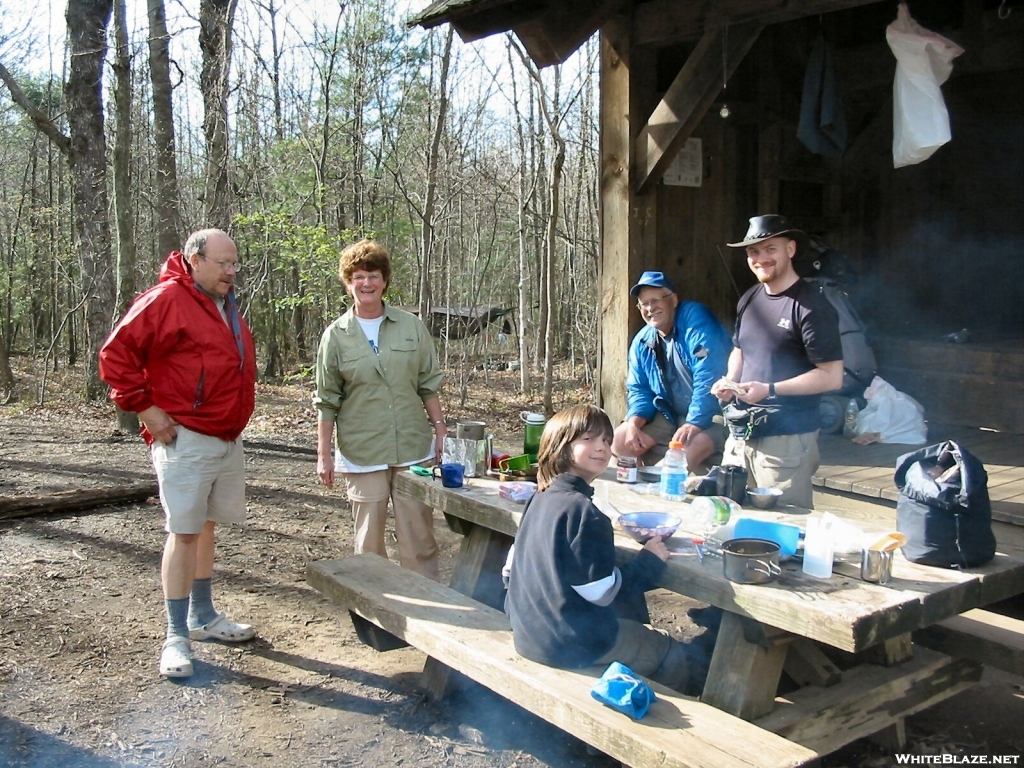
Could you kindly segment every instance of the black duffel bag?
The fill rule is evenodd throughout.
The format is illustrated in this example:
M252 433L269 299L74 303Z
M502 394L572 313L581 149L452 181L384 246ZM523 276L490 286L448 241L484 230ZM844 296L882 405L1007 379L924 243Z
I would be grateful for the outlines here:
M894 482L900 493L897 504L897 529L908 537L902 553L912 562L949 568L968 568L984 564L994 558L996 543L991 527L991 506L987 486L987 472L980 461L954 441L946 441L902 455L897 461Z

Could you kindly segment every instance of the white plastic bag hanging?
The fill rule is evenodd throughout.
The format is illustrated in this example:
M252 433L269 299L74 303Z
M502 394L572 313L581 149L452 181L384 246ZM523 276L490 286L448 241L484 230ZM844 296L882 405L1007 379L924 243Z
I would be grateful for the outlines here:
M897 61L894 85L894 127L893 154L894 168L919 163L931 156L937 149L951 139L949 118L940 87L948 78L952 70L952 60L965 51L960 46L944 37L922 27L911 17L905 3L900 3L896 20L887 27L886 39Z
M863 394L868 401L867 406L858 413L856 430L858 435L873 433L879 434L878 443L922 444L927 441L927 427L924 420L924 408L912 397L895 389L891 384L876 376Z

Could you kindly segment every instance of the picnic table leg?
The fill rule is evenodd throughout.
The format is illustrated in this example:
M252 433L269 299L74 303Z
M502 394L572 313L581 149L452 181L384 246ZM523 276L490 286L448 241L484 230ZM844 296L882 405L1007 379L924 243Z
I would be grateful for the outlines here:
M753 720L771 711L788 650L788 643L794 638L790 634L727 611L723 616L702 698L704 702L746 720Z
M462 541L449 586L461 593L498 610L504 610L504 589L501 579L501 570L513 541L512 537L474 524ZM428 657L423 670L422 684L429 698L436 701L444 698L449 689L451 668Z
M885 666L893 666L905 661L913 656L913 643L911 634L907 633L890 639L868 649L861 654L861 660ZM905 718L900 717L893 724L871 736L870 740L887 750L898 753L906 748L906 739Z

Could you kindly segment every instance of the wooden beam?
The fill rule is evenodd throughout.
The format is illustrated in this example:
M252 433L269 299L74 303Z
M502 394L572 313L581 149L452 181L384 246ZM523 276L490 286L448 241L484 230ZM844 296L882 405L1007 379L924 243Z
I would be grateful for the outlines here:
M827 754L858 739L867 737L899 723L903 718L927 708L974 685L981 677L981 666L965 659L956 660L927 649L917 649L915 656L897 667L885 667L872 664L863 664L844 672L842 682L829 688L808 687L779 698L773 711L755 721L758 725L822 754Z
M636 149L637 168L636 173L638 192L644 192L660 179L666 169L704 115L722 88L725 80L732 74L756 40L763 28L762 24L754 22L711 30L703 36L637 138Z
M617 410L619 419L625 414L626 355L619 352L629 347L628 324L629 302L624 286L629 285L629 240L628 223L630 216L631 190L629 182L631 146L630 121L630 44L627 21L619 16L602 29L600 71L601 253L599 277L599 330L601 342L598 346L598 382L597 403L604 408ZM613 423L619 420L612 414Z
M624 4L625 0L567 0L550 5L544 14L522 23L518 22L511 29L521 41L534 62L541 67L563 62L594 34L603 24L615 15Z
M748 639L744 631L744 618L727 610L723 616L702 697L702 701L743 719L750 720L766 715L772 711L776 692L787 654L788 644L795 636L764 625L765 642L755 643Z
M1024 677L1024 621L976 608L915 633L915 639L917 643L957 658L968 658Z
M637 6L634 18L634 44L655 46L697 40L709 30L727 24L754 22L766 25L870 4L879 0L804 0L796 4L790 0L699 0L691 2L680 2L676 0L652 0Z

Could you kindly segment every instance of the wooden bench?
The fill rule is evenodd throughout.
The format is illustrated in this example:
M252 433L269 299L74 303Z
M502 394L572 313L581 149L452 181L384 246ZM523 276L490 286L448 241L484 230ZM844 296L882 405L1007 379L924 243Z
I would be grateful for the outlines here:
M655 684L657 698L643 720L637 722L595 701L589 692L601 670L570 671L551 668L520 657L514 650L511 633L505 614L372 554L364 554L343 559L310 563L307 569L307 582L335 602L498 694L627 765L678 768L686 766L799 766L816 760L818 753L708 705Z
M915 633L914 639L917 643L957 658L969 658L986 665L1007 671L1019 676L1024 676L1024 621L981 609L973 609Z

